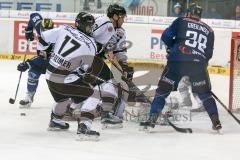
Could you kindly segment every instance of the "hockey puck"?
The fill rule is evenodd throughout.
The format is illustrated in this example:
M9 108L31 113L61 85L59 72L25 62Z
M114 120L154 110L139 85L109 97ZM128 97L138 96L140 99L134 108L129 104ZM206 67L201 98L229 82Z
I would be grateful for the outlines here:
M21 116L26 116L26 113L20 113Z

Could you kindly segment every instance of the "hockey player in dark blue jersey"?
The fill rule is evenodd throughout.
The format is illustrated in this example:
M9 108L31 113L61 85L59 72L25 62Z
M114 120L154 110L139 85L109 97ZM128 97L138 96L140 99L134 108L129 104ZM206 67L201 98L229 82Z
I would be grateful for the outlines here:
M43 51L37 50L37 56L30 60L24 61L26 62L21 63L17 66L17 70L24 72L28 69L29 69L28 74L27 91L25 99L21 100L20 103L20 108L29 108L33 102L33 98L36 92L38 85L39 78L41 74L45 74L47 65L48 65L48 58L49 54L51 51L53 46L48 44L42 40L41 36L41 32L47 30L52 29L54 25L52 19L46 18L43 19L41 15L37 13L33 13L30 15L30 19L26 28L25 32L25 36L27 40L32 41L34 40L34 35L33 30L35 29L37 33L38 39L38 47L43 48L47 48Z
M151 105L151 108L149 118L147 121L141 122L141 126L149 127L154 127L159 115L163 109L165 102L165 98L168 97L171 92L176 90L179 82L183 76L188 76L192 88L192 92L198 96L206 110L212 122L212 126L214 130L220 130L222 127L219 118L217 107L211 91L211 83L209 77L208 70L207 72L208 61L212 58L214 42L214 32L208 25L201 21L202 8L194 3L189 6L186 17L177 18L163 33L161 38L166 45L169 51L167 59L167 64L160 78L154 99Z

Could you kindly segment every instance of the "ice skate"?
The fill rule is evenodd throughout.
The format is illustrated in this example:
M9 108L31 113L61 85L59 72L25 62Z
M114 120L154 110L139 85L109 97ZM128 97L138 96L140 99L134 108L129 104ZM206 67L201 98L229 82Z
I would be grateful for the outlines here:
M148 120L146 121L144 121L140 122L140 127L143 127L139 130L144 131L150 132L151 129L155 127L157 119L158 119L158 116L150 116Z
M78 124L77 135L78 135L77 140L82 141L98 141L99 139L100 133L96 131L94 131L88 128L87 125L84 124L84 123L80 123Z
M58 116L52 113L51 115L51 119L50 121L48 130L51 131L62 131L60 130L64 131L69 129L69 124L65 122Z
M118 117L109 112L103 112L101 116L102 129L111 128L121 128L123 127L123 123L122 119L121 119Z
M26 108L30 108L32 104L33 100L33 96L29 94L27 94L25 98L22 100L20 100L19 104L20 104L19 108L21 109Z
M212 129L218 132L219 134L220 132L220 131L222 128L222 126L219 119L217 115L212 115L214 116L210 117L212 122Z

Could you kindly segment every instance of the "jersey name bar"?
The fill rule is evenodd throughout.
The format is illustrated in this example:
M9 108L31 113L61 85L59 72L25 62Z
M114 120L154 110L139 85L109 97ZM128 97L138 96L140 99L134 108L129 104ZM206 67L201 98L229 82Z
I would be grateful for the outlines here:
M206 27L204 27L194 23L188 23L188 28L190 28L201 31L205 33L207 36L209 33L209 32Z
M52 57L53 61L64 67L68 69L71 67L71 63L68 61L67 61L60 57L56 54L52 53Z

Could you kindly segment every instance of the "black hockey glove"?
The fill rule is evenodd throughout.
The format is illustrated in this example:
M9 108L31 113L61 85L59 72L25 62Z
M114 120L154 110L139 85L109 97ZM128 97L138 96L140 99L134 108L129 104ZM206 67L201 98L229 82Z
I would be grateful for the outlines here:
M127 80L132 81L134 72L134 68L130 66L127 66L129 65L125 62L119 62L120 66L121 66L123 71L123 75Z
M79 68L77 72L78 76L80 77L83 82L92 84L92 82L93 84L96 80L95 76L91 74L92 69L90 68L87 69L87 71L82 70L84 69Z
M91 84L95 82L96 80L96 78L91 74L87 72L83 74L82 77L83 81L86 83L90 83Z
M21 72L25 72L26 70L30 68L30 66L29 61L24 61L26 62L23 62L19 64L18 63L17 70Z
M33 41L34 39L34 34L32 30L25 30L25 38L28 40Z

